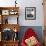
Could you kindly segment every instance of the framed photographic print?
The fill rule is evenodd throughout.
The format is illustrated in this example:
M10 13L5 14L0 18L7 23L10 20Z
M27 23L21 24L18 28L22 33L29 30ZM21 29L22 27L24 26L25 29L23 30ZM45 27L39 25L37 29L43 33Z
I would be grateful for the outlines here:
M2 15L9 15L9 10L2 10Z
M28 20L35 20L36 18L36 7L25 7L25 19Z

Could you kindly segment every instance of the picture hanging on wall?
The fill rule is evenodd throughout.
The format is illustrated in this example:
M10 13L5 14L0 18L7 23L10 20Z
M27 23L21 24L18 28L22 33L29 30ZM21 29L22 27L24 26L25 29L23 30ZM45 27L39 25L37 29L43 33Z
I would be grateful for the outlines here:
M25 7L25 19L28 20L35 20L36 18L36 7Z

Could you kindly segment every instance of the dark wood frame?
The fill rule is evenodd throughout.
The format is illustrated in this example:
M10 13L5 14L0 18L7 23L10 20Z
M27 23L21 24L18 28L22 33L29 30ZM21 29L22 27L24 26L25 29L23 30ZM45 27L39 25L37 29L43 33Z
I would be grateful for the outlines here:
M36 7L25 7L25 16L25 20L31 20L36 20ZM32 19L31 18L29 19L29 17L27 17L26 12L27 10L26 9L34 9L35 14L34 15L33 17L35 18Z
M20 7L0 7L0 10L1 14L0 12L1 18L1 24L3 24L3 17L6 16L17 16L17 23L15 24L18 24L18 20L19 12L18 14L19 8ZM9 14L10 15L2 15L2 10L8 10ZM10 11L13 10L13 12L17 12L17 14L10 14ZM8 24L8 20L7 22L4 24Z
M16 14L11 15L10 13L9 15L6 14L6 15L2 15L2 10L9 10L9 12L10 12L10 10L12 10L12 9L18 12L19 11L19 7L0 7L0 15L1 15L1 24L0 24L0 31L2 35L2 32L5 28L9 28L14 31L15 33L19 31L19 28L20 27L18 21L19 14L16 15ZM18 46L18 43L19 43L19 39L18 39L14 41L14 40L11 39L12 40L4 41L4 40L3 41L1 36L0 46ZM7 16L15 16L16 17L17 16L17 24L8 24L8 22L5 23L5 24L3 24L3 18L7 17ZM6 21L8 21L6 20ZM16 31L15 30L16 29Z

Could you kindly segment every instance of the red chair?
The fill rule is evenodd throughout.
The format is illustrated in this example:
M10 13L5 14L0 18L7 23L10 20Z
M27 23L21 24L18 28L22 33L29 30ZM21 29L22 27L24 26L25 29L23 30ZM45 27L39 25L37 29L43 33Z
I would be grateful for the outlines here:
M41 46L40 42L38 41L36 33L34 32L32 28L31 28L27 29L27 31L25 33L24 37L22 39L21 46L27 46L25 42L25 40L33 36L37 39L38 42L37 43L35 46Z

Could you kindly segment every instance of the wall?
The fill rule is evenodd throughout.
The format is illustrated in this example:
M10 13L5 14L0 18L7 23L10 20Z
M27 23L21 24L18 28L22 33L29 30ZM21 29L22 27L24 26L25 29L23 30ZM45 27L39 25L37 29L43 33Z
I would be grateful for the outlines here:
M18 0L17 0L19 8L20 8L19 11L19 16L20 14L19 18L19 22L20 26L43 26L43 11L42 0L20 0L22 1ZM36 20L25 20L25 7L36 7ZM15 6L15 5L14 1L16 0L8 0L10 1L6 0L0 0L0 6L4 7L5 5L5 7L9 6L7 7L11 6Z
M20 20L19 23L20 21L20 25L25 26L42 26L43 24L43 12L42 8L43 8L42 4L42 0L34 0L36 1L32 0L21 0L20 2L19 0L20 10L20 16L19 21ZM25 7L36 7L36 20L25 20ZM21 21L20 19L20 18L21 18Z

